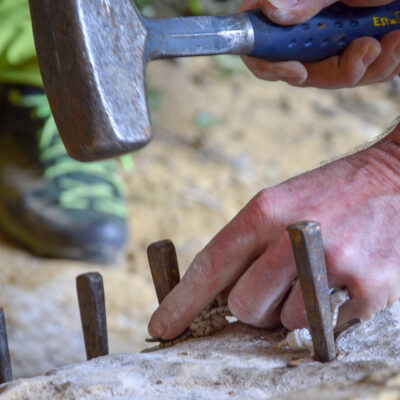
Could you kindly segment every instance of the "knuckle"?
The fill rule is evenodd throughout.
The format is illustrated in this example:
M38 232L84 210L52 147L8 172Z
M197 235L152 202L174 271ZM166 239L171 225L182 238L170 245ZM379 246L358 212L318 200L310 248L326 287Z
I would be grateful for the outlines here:
M329 274L335 276L339 276L348 272L348 265L354 265L357 259L357 251L351 243L346 243L342 242L333 245L327 252L327 259L329 266Z
M210 287L216 275L214 271L213 265L209 256L207 252L203 250L196 255L190 267L190 274L195 275L194 280L196 282L196 286L203 287Z
M267 189L264 189L257 194L249 204L247 212L243 213L243 217L245 225L251 227L256 230L258 230L268 224L274 219L275 209L273 198L271 195L271 190Z

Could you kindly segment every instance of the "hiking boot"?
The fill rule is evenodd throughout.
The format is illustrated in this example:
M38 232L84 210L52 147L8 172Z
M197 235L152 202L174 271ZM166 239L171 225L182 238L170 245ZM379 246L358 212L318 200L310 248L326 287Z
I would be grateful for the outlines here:
M123 190L122 183L118 175L118 166L115 160L91 163L81 163L69 157L59 135L43 89L24 86L2 86L0 90L0 228L8 235L24 245L37 255L104 263L114 262L121 255L127 239L127 211L122 195Z

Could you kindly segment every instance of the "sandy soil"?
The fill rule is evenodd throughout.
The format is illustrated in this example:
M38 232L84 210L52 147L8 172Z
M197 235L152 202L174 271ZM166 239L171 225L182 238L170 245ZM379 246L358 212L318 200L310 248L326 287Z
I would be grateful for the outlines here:
M5 308L15 376L33 376L55 367L81 361L85 358L74 284L75 275L95 268L103 273L105 280L111 352L136 351L143 348L147 322L156 302L146 259L147 244L160 239L169 238L175 242L183 271L195 254L259 190L317 166L327 160L338 157L377 137L398 114L400 100L392 86L387 84L351 90L328 91L292 88L285 84L261 82L250 76L238 62L232 68L226 58L212 59L196 59L152 63L149 69L149 85L159 108L153 112L155 138L150 146L135 155L136 172L125 176L129 191L131 237L126 258L111 269L66 261L44 260L31 256L5 239L1 239L0 278L0 304Z

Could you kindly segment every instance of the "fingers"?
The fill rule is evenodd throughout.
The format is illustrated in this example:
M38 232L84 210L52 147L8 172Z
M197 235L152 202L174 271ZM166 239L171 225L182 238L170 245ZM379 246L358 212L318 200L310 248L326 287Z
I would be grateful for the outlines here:
M277 326L280 322L289 330L300 329L309 326L300 282L296 281L292 289L291 284L297 275L293 253L288 236L285 232L278 242L273 243L247 270L237 282L230 294L228 300L228 305L232 313L241 321L254 326L268 328ZM353 255L348 253L343 247L343 255L336 254L336 263L329 262L327 266L328 272L329 288L342 288L346 287L351 298L341 309L339 319L339 324L344 323L354 318L369 319L389 303L388 294L394 293L395 289L387 286L392 274L389 270L382 270L380 276L373 278L362 278L364 274L360 270L360 266L355 267ZM281 305L289 289L290 291L285 302Z
M385 303L386 297L383 293L375 293L374 295L363 298L353 298L340 307L337 327L355 318L359 318L362 320L368 320L373 317L376 313L382 310L387 304ZM296 283L282 308L280 318L284 327L291 331L308 327L308 319L305 307L301 286L299 281L296 281Z
M335 57L316 63L308 63L306 66L308 73L308 78L303 86L311 86L332 89L346 87L352 87L356 85L362 85L386 81L391 79L396 75L399 68L400 60L400 31L394 31L384 36L379 44L374 38L360 38L352 42L345 51L341 57Z
M267 17L274 22L281 25L292 25L304 22L308 20L317 14L323 9L336 2L336 0L260 0L260 6Z
M271 81L284 81L290 84L297 85L302 85L307 80L308 72L302 63L296 61L280 62L271 62L267 60L260 59L249 57L243 57L243 60L247 66L254 74L254 75L260 79ZM261 0L244 0L238 11L243 11L258 8L262 8L265 12L265 3Z
M368 68L378 57L382 50L381 46L378 41L372 38L360 38L355 40L349 45L341 56L336 56L320 62L305 64L308 71L308 79L303 86L311 86L319 88L334 89L348 87L352 87L358 84L364 76Z
M267 17L271 20L281 25L291 25L304 22L316 15L323 9L338 1L336 0L244 0L239 10L245 10L257 8L261 8ZM394 0L347 0L342 2L350 6L357 7L368 7L384 5L392 2Z
M241 321L259 327L270 328L279 324L280 311L281 303L297 274L293 253L288 235L285 233L281 238L279 242L270 246L268 250L257 259L236 284L228 299L228 304L230 311Z
M279 62L272 62L265 60L248 57L243 57L244 62L257 78L270 81L276 81L281 80L293 85L301 85L305 83L308 77L308 72L304 65L297 61Z
M384 293L380 293L376 292L375 294L366 298L353 298L344 304L340 309L338 320L338 325L341 325L355 318L358 318L364 321L370 320L374 315L383 309L388 305L387 301L387 297Z
M363 78L359 81L359 85L363 85L390 80L394 73L399 68L400 60L400 31L394 31L384 36L380 42L382 49L380 54L367 70Z
M258 78L271 81L281 80L296 86L309 86L327 89L334 89L374 83L390 80L396 75L400 62L400 31L395 31L385 36L380 43L374 38L360 38L352 42L341 56L333 57L319 62L303 64L297 61L279 62L272 62L248 57L244 57L244 61L249 68ZM266 15L275 22L281 24L297 24L310 18L326 7L335 2L334 0L245 0L241 6L241 10L261 7ZM387 0L352 0L345 3L351 6L377 6L391 3Z
M281 25L294 25L306 21L316 15L324 8L336 2L338 0L244 0L238 11L243 11L258 8L262 9L265 15L272 21Z
M334 89L374 83L388 80L395 76L400 63L400 31L396 31L385 36L380 44L375 38L360 38L355 40L349 45L341 56L336 56L320 62L302 64L296 61L280 62L273 62L247 57L243 57L246 64L257 78L272 81L281 80L293 85L306 87L310 86L327 89Z
M214 299L218 294L231 284L235 282L251 263L264 251L272 237L277 230L275 220L279 220L277 216L273 188L260 193L212 240L202 252L198 254L179 284L168 296L152 316L149 326L149 333L154 337L160 337L166 339L174 338L185 329L210 301Z
M361 278L359 273L354 275L354 278L349 280L347 284L347 287L351 300L344 304L341 308L339 314L338 324L342 324L354 318L359 318L362 320L369 320L377 313L386 307L390 302L390 294L396 291L390 287L393 277L391 273L382 271L382 275L378 276L373 279L369 277Z
M397 298L396 283L393 288L388 287L388 283L394 280L389 278L390 271L383 273L380 277L375 279L367 278L359 278L363 276L360 271L353 267L341 268L336 267L330 268L327 268L333 270L334 274L329 274L329 288L345 288L349 291L350 300L345 303L340 309L337 325L341 325L355 318L359 318L362 320L369 320L376 314ZM282 308L280 318L283 325L290 331L307 327L308 321L300 282L297 280ZM395 293L392 300L388 297L391 293Z
M299 280L296 280L296 282L282 307L280 318L284 327L291 331L308 327L308 321L301 285ZM329 288L338 288L345 287L345 283L344 277L339 274L335 275L329 274L329 267L327 265L328 273Z
M282 308L280 318L283 325L285 327L290 331L307 327L308 325L308 320L303 297L302 292L301 286L299 280L297 280L288 297L285 303Z

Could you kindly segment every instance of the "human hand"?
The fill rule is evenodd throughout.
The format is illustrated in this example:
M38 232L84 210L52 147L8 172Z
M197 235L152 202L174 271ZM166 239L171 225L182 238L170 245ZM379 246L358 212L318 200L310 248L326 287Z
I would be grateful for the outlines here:
M152 317L149 326L151 336L170 340L180 334L211 300L221 293L226 295L230 311L241 321L259 327L270 328L282 324L290 330L307 326L307 319L299 281L292 287L297 275L294 258L286 228L289 224L306 219L321 222L326 255L329 286L333 288L347 288L351 298L341 309L339 319L340 324L356 317L368 319L387 305L392 303L400 297L400 168L400 126L383 141L366 150L297 177L278 186L263 190L241 210L237 216L211 240L209 244L197 255L180 283L167 297Z
M242 57L249 68L258 78L271 81L282 80L293 85L306 87L311 86L320 88L331 89L369 84L391 80L400 73L400 31L393 31L382 38L380 42L371 37L364 37L354 40L346 49L341 56L336 56L319 62L307 63L301 63L296 61L280 62L274 62L248 57ZM240 8L242 11L257 8L261 8L268 18L278 24L285 25L297 24L305 21L317 14L324 8L336 2L336 0L244 0ZM377 6L387 4L392 0L347 0L342 2L354 7Z

